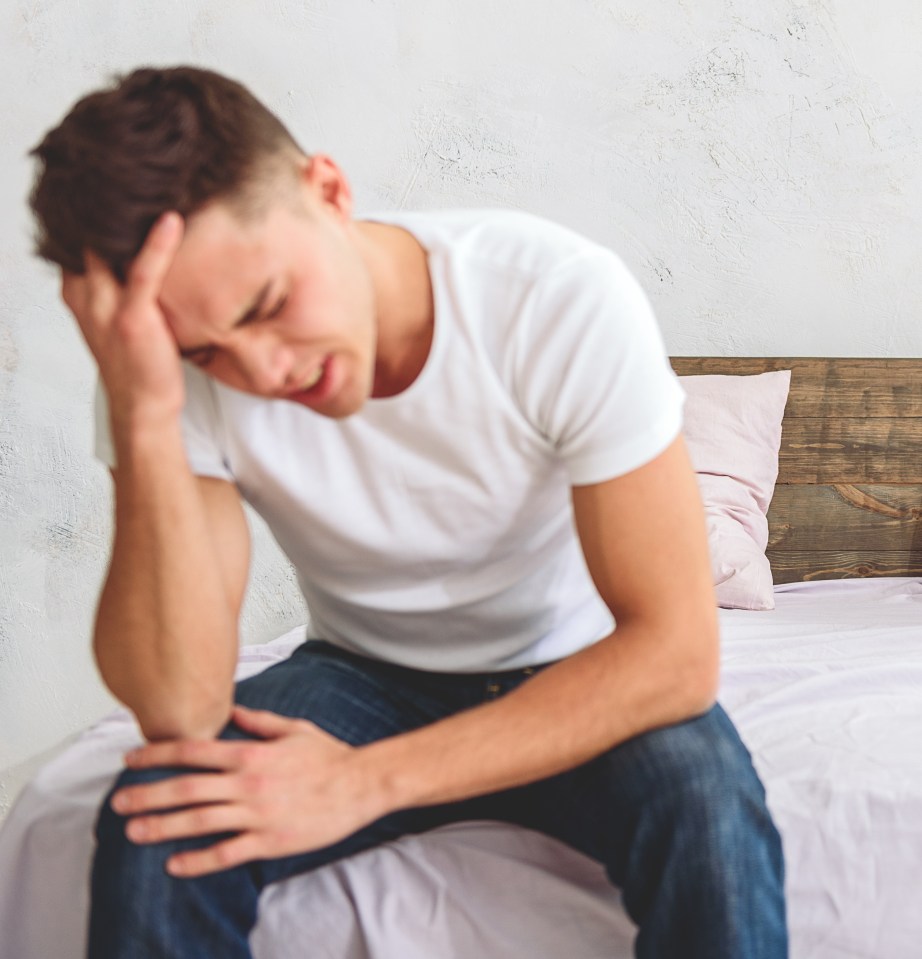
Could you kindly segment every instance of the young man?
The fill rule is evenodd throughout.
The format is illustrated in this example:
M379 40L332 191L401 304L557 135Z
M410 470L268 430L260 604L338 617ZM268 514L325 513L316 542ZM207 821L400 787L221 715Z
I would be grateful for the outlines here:
M99 605L93 648L107 686L134 712L149 743L134 754L100 813L89 950L92 957L244 957L264 885L402 835L464 818L506 819L554 835L603 863L639 927L637 956L751 959L786 955L781 849L747 753L715 700L719 640L701 506L681 436L681 398L646 300L617 257L568 231L522 214L461 211L353 219L348 181L330 157L303 154L279 122L237 84L207 71L141 70L80 102L36 150L41 166L32 197L41 254L63 268L63 293L98 363L109 410L100 427L100 453L114 467L116 531L110 570ZM241 496L263 515L297 570L317 634L287 661L233 688L238 616L249 562Z

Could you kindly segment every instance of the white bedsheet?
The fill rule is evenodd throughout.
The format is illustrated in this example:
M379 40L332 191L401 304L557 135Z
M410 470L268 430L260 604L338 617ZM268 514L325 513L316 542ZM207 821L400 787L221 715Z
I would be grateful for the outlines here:
M891 579L803 584L776 588L777 609L769 612L722 611L723 655L722 701L754 755L785 843L793 959L919 959L922 947L922 580ZM252 949L261 959L445 959L629 959L633 930L598 866L550 839L507 825L470 822L413 837L270 888L263 897ZM118 767L120 755L138 740L133 723L122 712L104 720L43 769L19 798L0 833L0 955L5 959L79 959L83 955L92 823L96 808ZM248 647L242 652L241 675L287 654L302 639L300 629L262 647Z

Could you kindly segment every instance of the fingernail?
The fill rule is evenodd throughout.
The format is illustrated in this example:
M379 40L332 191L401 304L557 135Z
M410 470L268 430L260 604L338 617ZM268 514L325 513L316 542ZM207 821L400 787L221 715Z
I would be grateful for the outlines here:
M127 799L128 798L121 794L116 794L111 801L111 805L114 810L118 812L123 812L127 810L129 804Z
M166 869L168 873L175 876L179 876L183 874L185 870L181 861L170 858L166 864Z
M130 839L135 840L142 840L147 837L148 833L147 826L142 822L138 821L133 821L128 824L126 831Z

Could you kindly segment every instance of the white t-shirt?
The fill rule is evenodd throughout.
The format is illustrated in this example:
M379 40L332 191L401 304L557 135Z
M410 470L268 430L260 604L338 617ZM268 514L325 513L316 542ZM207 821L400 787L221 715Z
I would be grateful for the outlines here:
M456 672L503 670L560 659L610 633L613 621L591 582L573 525L569 486L596 483L629 472L661 453L680 431L683 394L666 356L649 303L621 261L611 252L559 226L517 212L455 211L371 216L409 230L426 249L433 284L435 325L431 352L418 378L401 395L368 401L361 411L343 420L328 419L290 401L256 398L222 385L187 363L183 427L189 463L194 473L231 480L266 521L296 569L316 635L358 653L423 669ZM114 460L103 403L98 406L97 453L109 464Z

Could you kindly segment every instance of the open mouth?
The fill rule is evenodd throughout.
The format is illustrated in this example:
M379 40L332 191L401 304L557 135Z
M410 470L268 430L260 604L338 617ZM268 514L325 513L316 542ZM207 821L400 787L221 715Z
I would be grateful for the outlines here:
M324 364L321 364L307 380L302 385L299 391L308 391L317 385L320 381L324 372Z
M290 398L300 399L308 396L312 397L322 393L329 378L328 373L330 362L330 357L326 357L302 382L303 383L288 394Z

